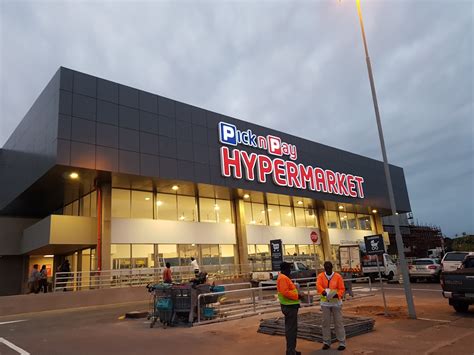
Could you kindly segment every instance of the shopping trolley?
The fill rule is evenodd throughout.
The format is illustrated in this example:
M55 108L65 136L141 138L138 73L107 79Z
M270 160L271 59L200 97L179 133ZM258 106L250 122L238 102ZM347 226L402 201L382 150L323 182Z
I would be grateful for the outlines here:
M173 305L171 288L171 284L161 283L153 285L147 285L146 288L152 295L151 305L150 306L151 310L148 317L150 321L150 328L153 328L154 324L159 320L163 325L164 329L165 327L171 324L173 313Z

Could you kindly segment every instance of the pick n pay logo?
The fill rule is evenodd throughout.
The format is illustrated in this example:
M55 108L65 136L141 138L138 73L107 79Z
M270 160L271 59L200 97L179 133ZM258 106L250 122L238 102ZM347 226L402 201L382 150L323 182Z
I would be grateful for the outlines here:
M258 136L250 129L243 131L239 130L235 125L224 122L219 122L218 126L219 128L219 141L223 144L235 146L240 144L255 148L258 148L266 150L273 155L280 156L287 155L293 160L297 160L297 150L295 145L282 142L281 138L272 135L262 136Z

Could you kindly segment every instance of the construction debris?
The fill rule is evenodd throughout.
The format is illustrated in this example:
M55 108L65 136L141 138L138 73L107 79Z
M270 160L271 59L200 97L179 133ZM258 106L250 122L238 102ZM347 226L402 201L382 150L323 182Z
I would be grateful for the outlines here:
M317 342L322 342L322 314L318 312L309 312L298 315L298 338L304 339ZM371 318L359 317L348 317L344 316L343 319L344 326L347 338L370 332L374 327L375 320ZM270 335L285 335L284 317L277 317L279 318L261 319L258 332ZM332 341L336 341L334 326L331 324L331 335Z

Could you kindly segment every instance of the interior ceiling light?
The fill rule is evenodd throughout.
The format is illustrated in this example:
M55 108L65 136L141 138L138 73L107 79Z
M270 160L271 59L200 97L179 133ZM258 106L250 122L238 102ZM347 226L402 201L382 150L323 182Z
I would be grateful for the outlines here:
M341 204L338 208L341 210L345 209L344 208Z
M268 212L271 212L273 210L270 208L269 207Z
M224 221L227 223L231 222L230 221L230 219L228 218Z
M287 216L291 216L292 215L290 211L289 213L288 211Z
M245 194L244 193L243 198L246 199L250 198L250 195L249 194Z
M179 186L177 185L173 185L172 188L173 191L177 191L179 188Z
M298 205L303 205L303 201L299 200L297 202Z
M156 205L159 206L160 206L164 203L162 201L158 200L157 202L156 200Z
M145 200L148 201L152 198L149 197L145 197Z
M374 210L373 208L372 213L376 214L378 212L375 208Z
M220 210L220 208L217 203L216 205L215 203L214 208L215 212L216 211Z
M70 178L73 179L77 179L79 176L80 175L76 172L71 172L69 175Z

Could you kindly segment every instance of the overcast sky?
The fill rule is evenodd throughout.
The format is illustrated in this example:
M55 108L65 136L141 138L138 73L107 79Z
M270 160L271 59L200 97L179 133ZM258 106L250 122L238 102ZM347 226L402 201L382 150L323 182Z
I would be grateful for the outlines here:
M254 122L318 142L381 160L380 150L360 32L354 0L288 1L188 1L14 1L0 0L1 44L1 88L0 147L5 142L33 102L59 66L65 66L245 120ZM413 212L419 223L439 225L448 237L461 232L474 233L473 82L473 1L401 1L362 1L366 30L377 89L389 161L404 168Z

